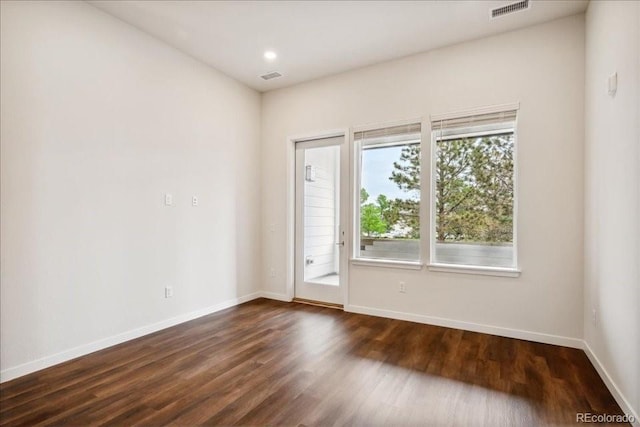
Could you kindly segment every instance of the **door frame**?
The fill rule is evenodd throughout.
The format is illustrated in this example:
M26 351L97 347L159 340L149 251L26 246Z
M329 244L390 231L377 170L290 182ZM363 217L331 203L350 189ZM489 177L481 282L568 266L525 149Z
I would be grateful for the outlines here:
M351 161L352 145L350 129L336 129L332 130L312 132L287 137L287 153L286 230L286 297L288 301L292 301L295 295L295 251L296 235L295 231L296 221L296 143L324 138L343 137L346 148L341 155L347 156L344 160L347 166L345 171L341 171L341 180L347 180L347 195L348 205L340 209L346 209L346 217L345 224L341 225L345 232L344 254L341 260L340 267L344 274L341 280L343 307L348 307L349 284L350 270L349 272L350 256L352 248L351 228L352 224L350 207L352 198L351 190L352 184Z

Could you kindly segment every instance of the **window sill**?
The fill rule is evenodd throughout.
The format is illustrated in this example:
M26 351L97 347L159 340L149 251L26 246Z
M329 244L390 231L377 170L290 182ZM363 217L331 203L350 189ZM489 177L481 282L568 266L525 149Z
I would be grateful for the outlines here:
M486 267L446 264L428 264L429 271L442 272L457 273L464 274L483 275L505 277L520 277L521 271L515 268Z
M421 270L423 266L423 263L416 261L385 260L381 259L375 259L355 258L350 260L351 265L362 266L378 267L387 268L393 268L413 270Z

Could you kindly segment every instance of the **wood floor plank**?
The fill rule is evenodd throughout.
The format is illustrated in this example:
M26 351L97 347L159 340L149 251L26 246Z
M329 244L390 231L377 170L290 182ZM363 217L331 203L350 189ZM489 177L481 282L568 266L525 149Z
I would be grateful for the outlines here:
M151 334L5 383L0 384L0 425L142 425L147 426L170 425L395 425L454 425L485 426L572 425L578 412L621 414L622 412L582 350L580 350L408 322L347 313L335 309L260 299Z

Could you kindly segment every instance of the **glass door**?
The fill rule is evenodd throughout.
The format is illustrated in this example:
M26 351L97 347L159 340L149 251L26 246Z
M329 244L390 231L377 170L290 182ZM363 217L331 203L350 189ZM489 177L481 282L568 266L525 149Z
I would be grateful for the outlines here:
M342 176L346 165L346 146L344 136L296 142L296 225L295 298L340 305L343 303L342 286L346 264L345 231L340 225L345 223L346 206L346 183Z

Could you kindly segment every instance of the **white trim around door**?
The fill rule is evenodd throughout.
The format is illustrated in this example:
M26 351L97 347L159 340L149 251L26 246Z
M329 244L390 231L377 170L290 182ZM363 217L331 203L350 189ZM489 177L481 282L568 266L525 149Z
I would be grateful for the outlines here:
M296 255L296 244L303 244L303 237L296 234L296 146L310 148L332 145L339 147L340 158L338 172L340 177L339 182L339 228L336 235L336 247L339 251L338 261L339 269L339 287L338 291L339 295L334 292L330 300L323 300L323 293L310 293L317 298L304 298L335 304L344 305L348 304L348 255L351 251L351 230L349 218L350 212L350 192L351 178L349 168L350 149L350 133L346 130L337 130L289 137L287 149L287 197L286 232L287 254L286 285L287 299L292 300L296 295L296 261L301 260L297 270L304 266L304 256Z

